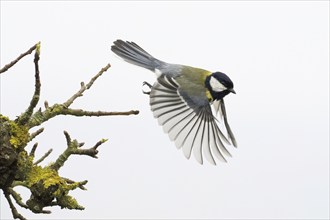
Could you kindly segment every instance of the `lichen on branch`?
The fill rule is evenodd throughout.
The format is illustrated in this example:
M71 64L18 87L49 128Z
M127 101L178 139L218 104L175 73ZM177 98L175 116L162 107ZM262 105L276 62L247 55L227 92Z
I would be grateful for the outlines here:
M86 155L93 158L97 158L98 151L98 147L106 142L108 139L101 139L92 148L82 148L84 144L74 139L72 140L68 132L64 131L64 133L67 143L65 150L58 157L55 161L46 166L41 166L40 163L45 160L52 151L50 148L39 160L34 157L39 143L34 143L29 153L27 149L30 142L43 132L44 128L40 128L34 132L30 132L31 128L42 125L45 122L59 115L67 115L83 117L86 116L94 116L98 117L102 116L135 115L140 112L136 110L132 110L124 112L102 111L91 111L80 109L74 109L70 108L71 104L87 90L91 88L95 81L105 72L111 67L109 63L103 68L86 84L82 82L78 91L62 103L56 103L50 106L46 100L43 111L40 107L36 112L35 109L39 102L41 90L41 85L39 65L40 55L40 41L14 60L0 69L0 74L8 70L13 66L17 64L19 60L35 51L34 56L35 82L35 89L28 108L18 117L14 121L0 114L0 189L2 190L12 212L13 218L22 219L26 219L18 211L14 203L35 213L49 214L51 210L45 210L46 207L57 206L62 208L82 210L85 209L68 193L78 188L86 191L87 180L79 181L75 181L65 177L61 177L59 173L60 168L63 167L71 155ZM19 193L14 190L18 186L22 186L28 189L31 194L28 200L24 202Z

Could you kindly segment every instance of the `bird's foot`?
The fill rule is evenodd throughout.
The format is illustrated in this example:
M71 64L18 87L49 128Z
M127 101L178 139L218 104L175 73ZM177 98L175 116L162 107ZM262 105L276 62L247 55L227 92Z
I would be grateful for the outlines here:
M143 90L143 89L142 87L142 92L145 94L150 95L151 90L152 89L152 85L149 83L145 81L144 81L142 86L144 87L147 86L150 90L148 91Z

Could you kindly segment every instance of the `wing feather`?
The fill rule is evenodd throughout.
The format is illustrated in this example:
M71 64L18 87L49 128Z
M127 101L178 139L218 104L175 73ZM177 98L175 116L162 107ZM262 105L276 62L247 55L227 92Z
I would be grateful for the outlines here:
M211 164L216 165L216 162L213 156L211 151L212 133L210 129L211 128L210 122L211 124L210 118L205 114L204 128L205 130L203 136L203 140L201 144L203 147L203 154L204 154L206 158Z
M225 107L224 101L222 98L220 102L222 114L224 119L224 123L229 137L232 142L232 144L236 147L237 147L237 143L233 133L229 125L226 112Z
M187 103L185 99L178 91L179 86L174 79L166 76L161 76L153 86L150 95L150 105L155 118L157 118L160 125L162 125L164 132L168 133L171 140L175 142L175 144L178 149L182 148L183 153L187 159L190 159L192 152L199 163L203 164L203 158L207 159L212 164L216 165L215 157L220 161L226 162L225 156L231 156L230 154L222 142L230 143L223 134L218 125L219 123L217 119L213 116L211 105L206 105L198 106L193 109ZM221 103L220 103L212 108L222 116L223 109ZM231 141L233 136L229 135Z
M183 152L187 159L189 159L191 155L192 149L194 147L194 143L197 135L198 135L198 131L199 123L201 115L200 114L192 118L193 119L188 125L186 128L186 135L181 135L183 139L182 146L182 148ZM195 158L199 161L198 162L202 163L200 158Z

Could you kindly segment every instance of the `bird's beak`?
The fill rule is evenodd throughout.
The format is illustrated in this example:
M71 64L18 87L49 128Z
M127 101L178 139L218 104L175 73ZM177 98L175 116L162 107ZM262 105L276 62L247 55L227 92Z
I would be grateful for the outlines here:
M232 88L227 90L231 91L229 92L236 94L235 90Z

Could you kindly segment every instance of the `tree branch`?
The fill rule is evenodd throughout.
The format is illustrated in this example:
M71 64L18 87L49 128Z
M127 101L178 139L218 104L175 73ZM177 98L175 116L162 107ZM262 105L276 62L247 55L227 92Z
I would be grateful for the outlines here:
M83 190L88 190L83 186L85 185L89 182L86 180L85 181L79 182L78 183L78 187ZM76 183L76 182L70 179L62 177L63 181L64 179L68 184L72 184Z
M64 164L72 154L81 155L86 155L95 158L97 158L96 154L97 156L98 151L97 149L99 146L107 141L107 139L103 139L97 142L92 148L86 149L80 149L84 144L85 143L80 143L76 140L71 140L71 138L67 131L63 131L67 141L67 148L50 167L50 168L55 170L58 171Z
M35 143L32 148L29 154L30 157L34 157L35 156L35 152L38 146L38 143Z
M40 109L31 116L27 124L28 128L31 128L37 126L50 119L58 115L62 115L83 116L115 116L122 115L126 116L131 115L135 115L139 114L139 111L135 110L128 111L124 112L119 112L97 111L87 111L79 109L72 109L68 108L78 97L82 96L85 91L90 88L97 79L106 71L112 66L108 64L104 67L93 77L90 80L86 86L82 81L81 88L77 92L66 101L61 104L55 104L49 107L47 102L45 105L46 109L43 111Z
M9 187L8 190L8 191L12 196L15 200L17 204L24 208L28 208L28 206L23 202L21 197L20 194L17 193L13 188Z
M7 189L3 189L3 194L4 192L5 197L7 200L12 212L13 217L16 219L16 218L22 220L27 220L20 214L19 214L10 197L10 192L8 191L8 187Z
M37 136L44 131L44 128L41 128L36 131L32 133L31 134L29 140L30 141L31 141Z
M30 188L29 187L27 183L23 181L13 181L11 185L12 188L15 188L17 186L21 186L26 188Z
M40 159L34 162L34 165L36 165L42 162L45 158L49 156L53 150L54 149L49 149Z
M63 115L83 116L98 116L96 117L103 116L111 116L118 115L125 116L132 115L136 115L140 112L136 110L133 110L125 112L116 112L98 111L87 111L80 109L62 109L64 110L60 113Z
M33 113L34 108L35 108L39 101L41 84L40 79L39 64L38 64L40 57L40 43L36 44L36 51L34 56L35 74L35 89L34 94L31 100L30 104L28 108L24 113L19 116L17 120L18 124L23 125L24 125L28 122L30 118Z
M63 106L68 107L79 97L82 96L85 91L90 88L97 79L99 77L111 67L111 66L112 65L108 64L104 67L93 77L91 79L87 85L84 84L84 82L81 82L81 87L79 91L71 97L65 102L64 101Z
M33 49L34 51L39 43L40 45L40 42L39 42L33 46L28 50L24 53L23 53L19 56L13 61L6 65L2 68L0 70L0 74L7 71L9 69L13 66L21 59L27 55L32 53L33 51Z
M30 134L30 129L58 115L87 116L137 115L139 111L133 110L125 112L91 111L70 108L73 102L87 90L91 88L95 81L105 72L111 67L109 63L99 71L86 85L82 82L79 90L62 104L55 104L50 107L47 101L44 102L44 112L41 108L35 110L40 98L41 87L39 66L40 52L40 41L13 61L0 69L0 74L6 71L16 64L21 59L35 50L34 58L35 78L35 88L34 93L28 107L16 120L12 120L0 114L0 155L2 160L0 160L0 188L3 192L11 209L13 217L23 220L25 219L17 210L12 200L13 198L19 206L26 208L35 213L40 213L47 214L51 212L43 208L53 206L59 206L63 208L82 210L85 208L79 205L75 198L69 195L69 191L79 188L86 191L84 185L87 184L87 180L77 182L60 176L58 171L64 164L72 154L81 155L86 155L97 159L98 147L107 141L107 139L102 139L89 149L80 149L84 144L72 139L65 130L64 133L67 143L67 148L57 159L53 164L46 166L38 165L52 152L52 148L44 154L39 160L35 160L35 152L39 143L35 143L28 154L26 148L27 144L44 131L43 127ZM17 186L22 186L27 188L31 193L30 197L26 202L22 201L20 194L13 189Z

